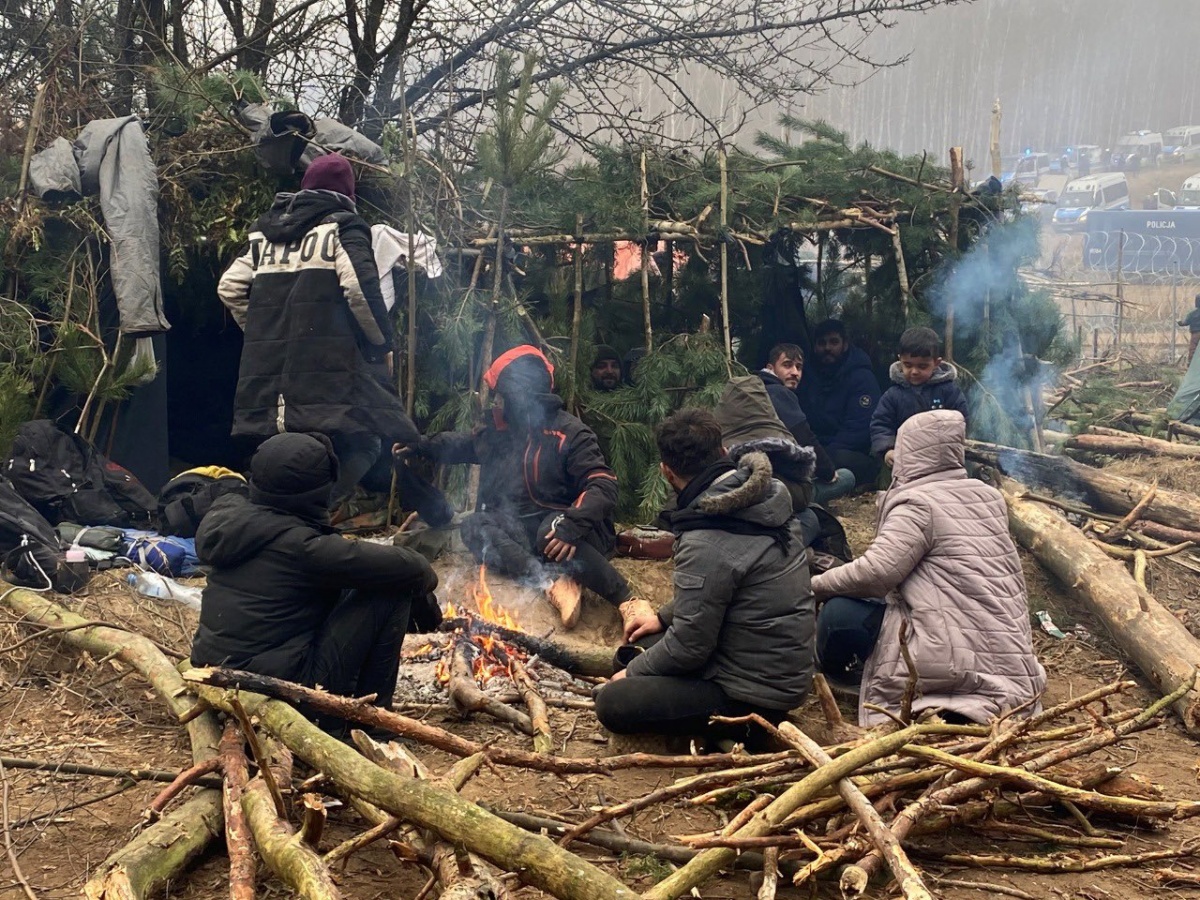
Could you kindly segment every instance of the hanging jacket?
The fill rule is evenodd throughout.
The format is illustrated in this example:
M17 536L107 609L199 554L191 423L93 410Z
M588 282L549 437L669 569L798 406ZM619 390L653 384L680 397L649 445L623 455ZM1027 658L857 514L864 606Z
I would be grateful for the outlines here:
M196 551L201 562L212 567L203 594L199 625L193 641L190 660L196 665L221 665L290 680L301 678L310 648L342 591L349 588L421 597L435 589L438 580L423 557L410 550L347 539L304 517L253 502L240 494L228 494L218 499L204 518L196 535Z
M477 509L502 511L520 518L542 518L557 511L564 518L555 528L556 537L573 544L594 532L608 549L615 545L613 519L618 493L616 476L607 465L594 432L562 408L562 400L553 394L540 396L546 411L545 426L525 434L494 421L472 432L444 432L421 442L420 451L445 464L481 464Z
M252 228L248 249L232 263L219 282L218 295L245 334L235 401L233 434L263 437L285 432L316 432L341 435L370 434L406 444L419 437L394 388L381 375L384 360L392 348L391 329L381 296L368 227L349 198L330 191L302 191L295 194L278 194L272 207Z
M943 361L924 385L912 386L904 377L902 365L897 361L890 366L889 374L892 384L883 394L871 418L871 453L882 455L895 446L898 429L906 420L919 413L942 409L956 410L967 419L968 409L966 398L956 383L957 369L951 364Z
M788 710L800 705L809 690L813 669L814 602L810 586L805 541L785 487L773 477L766 455L751 452L704 487L694 500L680 496L681 510L664 517L669 522L681 512L689 519L689 529L677 533L674 549L673 600L658 613L666 629L661 640L636 658L626 667L628 676L681 676L715 681L730 698L767 709ZM782 530L788 535L784 543L771 533Z
M868 355L858 347L850 346L840 363L830 368L813 363L806 366L798 390L801 405L818 440L830 454L842 449L866 454L870 447L870 419L881 394Z
M866 707L869 703L896 712L900 707L909 673L899 644L901 624L906 622L906 642L918 678L913 711L941 708L983 723L1024 705L1025 714L1038 710L1034 701L1046 687L1046 673L1033 652L1026 589L1019 557L1009 533L1006 501L996 489L968 477L964 467L965 421L957 411L942 410L915 415L901 426L895 451L892 488L879 498L880 513L876 537L861 558L814 577L813 588L823 596L886 597L887 605L879 637L865 667L860 695L859 724L869 727L889 720Z

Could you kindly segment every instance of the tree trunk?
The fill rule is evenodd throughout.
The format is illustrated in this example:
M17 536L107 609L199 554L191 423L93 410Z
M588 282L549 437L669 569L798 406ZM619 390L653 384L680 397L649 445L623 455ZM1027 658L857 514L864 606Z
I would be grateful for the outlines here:
M1021 499L1022 486L1005 478L1001 485L1009 506L1009 520L1014 537L1102 621L1115 642L1164 695L1193 679L1200 663L1200 644L1165 607L1133 580L1121 563L1110 558L1060 515L1043 504ZM1200 735L1200 710L1195 689L1174 705L1189 732Z
M527 833L451 792L419 780L402 778L365 760L360 754L316 727L288 704L243 692L240 699L248 712L259 717L260 722L314 768L319 769L347 791L399 817L440 834L443 839L463 847L507 871L521 872L528 883L563 900L636 900L637 895L614 878L545 837ZM230 710L227 694L218 690L199 688L201 694L217 708Z
M248 765L243 744L244 739L236 722L232 719L226 722L220 750L225 776L223 799L226 828L226 844L230 865L229 890L231 900L254 900L255 893L256 862L248 824L241 803L248 781Z
M1132 510L1151 488L1150 484L1118 476L1065 458L975 442L968 442L967 458L997 468L1004 474L1032 487L1084 497L1082 503L1101 512L1123 515ZM1190 531L1200 531L1200 499L1193 494L1159 488L1153 502L1143 515L1142 519Z
M1120 456L1131 455L1146 455L1179 459L1200 459L1200 445L1171 442L1139 435L1129 434L1119 436L1109 434L1085 433L1070 437L1065 443L1065 447L1089 452Z

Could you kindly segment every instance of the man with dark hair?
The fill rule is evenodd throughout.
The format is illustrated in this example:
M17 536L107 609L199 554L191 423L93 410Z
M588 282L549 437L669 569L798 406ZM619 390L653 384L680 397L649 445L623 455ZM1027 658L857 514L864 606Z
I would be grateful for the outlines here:
M778 417L800 446L812 448L816 454L812 502L823 505L836 498L851 493L855 486L855 477L849 469L835 467L829 455L814 433L801 406L796 391L803 378L804 352L797 344L780 343L770 349L765 367L758 372Z
M866 353L849 343L844 323L831 319L820 323L814 331L814 360L807 367L799 386L800 403L815 433L836 467L849 469L860 486L872 485L878 477L880 461L870 455L870 420L880 396L879 386Z
M626 618L624 636L631 644L618 649L617 663L624 666L597 695L596 713L603 726L617 734L651 733L688 737L706 732L711 715L738 716L756 712L776 722L806 697L813 669L814 608L803 536L786 488L773 477L765 454L749 453L735 465L724 456L720 425L709 411L685 408L664 421L656 431L662 473L677 493L676 510L663 514L663 524L675 534L674 598L656 614L647 609ZM716 737L759 740L744 726L714 729Z
M565 412L561 398L553 393L553 367L538 348L522 344L498 356L485 374L485 381L497 394L490 422L472 432L447 432L422 440L414 449L443 463L480 464L480 481L476 511L463 520L460 534L477 561L493 566L502 574L531 582L545 589L567 629L575 626L581 610L580 585L589 588L628 617L648 603L633 597L629 585L607 560L616 545L613 515L617 500L617 480L600 451L595 434L577 418Z
M622 378L622 365L620 355L611 347L604 345L597 345L590 369L590 378L593 389L602 392L609 392L617 390L621 386Z
M908 419L922 412L944 409L957 410L966 420L968 412L966 398L955 382L958 371L953 365L944 361L940 355L940 340L936 332L927 327L913 327L904 331L900 338L897 362L893 363L889 373L892 384L883 395L873 414L870 427L872 453L883 457L885 464L891 466L899 427Z
M236 492L217 498L196 533L197 556L211 568L203 594L202 607L190 657L194 666L221 665L298 682L347 696L375 695L374 704L389 708L395 689L401 646L413 604L425 602L438 580L424 557L405 549L343 538L329 526L328 505L340 466L325 435L289 434L276 435L261 444L252 458L249 497ZM336 732L345 723L323 723Z
M1195 308L1186 315L1183 320L1179 321L1178 326L1189 328L1189 341L1187 361L1189 366L1200 342L1200 293L1195 296Z
M304 173L299 193L277 193L273 206L251 229L248 249L223 273L218 286L219 297L245 335L235 399L233 435L262 440L282 432L319 432L331 437L341 471L330 497L334 506L347 497L380 456L383 440L411 443L420 436L388 378L392 368L392 331L380 288L368 224L356 212L354 173L348 160L335 153L316 158Z

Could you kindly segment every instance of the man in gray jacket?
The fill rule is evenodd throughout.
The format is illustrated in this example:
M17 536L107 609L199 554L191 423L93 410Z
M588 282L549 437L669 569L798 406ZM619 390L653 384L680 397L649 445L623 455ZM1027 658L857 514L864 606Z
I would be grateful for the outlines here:
M709 733L754 744L761 737L744 728L709 730L710 716L740 716L754 712L776 722L807 696L813 669L814 608L803 536L788 491L773 476L765 454L752 452L731 463L724 455L720 425L710 412L687 408L667 419L656 432L663 475L678 493L677 509L663 514L664 525L675 534L674 599L655 615L648 610L626 619L625 637L631 644L619 649L618 660L627 664L598 694L595 711L602 724L614 734L651 733L682 736Z

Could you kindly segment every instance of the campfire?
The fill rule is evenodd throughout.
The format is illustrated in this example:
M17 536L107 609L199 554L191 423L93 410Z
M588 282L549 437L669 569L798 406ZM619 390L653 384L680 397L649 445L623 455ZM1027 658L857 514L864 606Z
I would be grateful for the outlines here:
M506 642L491 629L484 627L485 623L514 631L521 631L515 615L496 602L488 584L486 566L480 565L477 581L470 586L470 594L475 606L475 611L465 607L461 610L452 603L448 604L444 613L447 620L461 620L462 624L454 630L438 664L437 677L442 684L449 684L454 674L453 669L461 646L463 655L470 660L469 671L480 687L486 686L493 678L500 676L512 679L512 661L527 662L527 656L523 650Z

